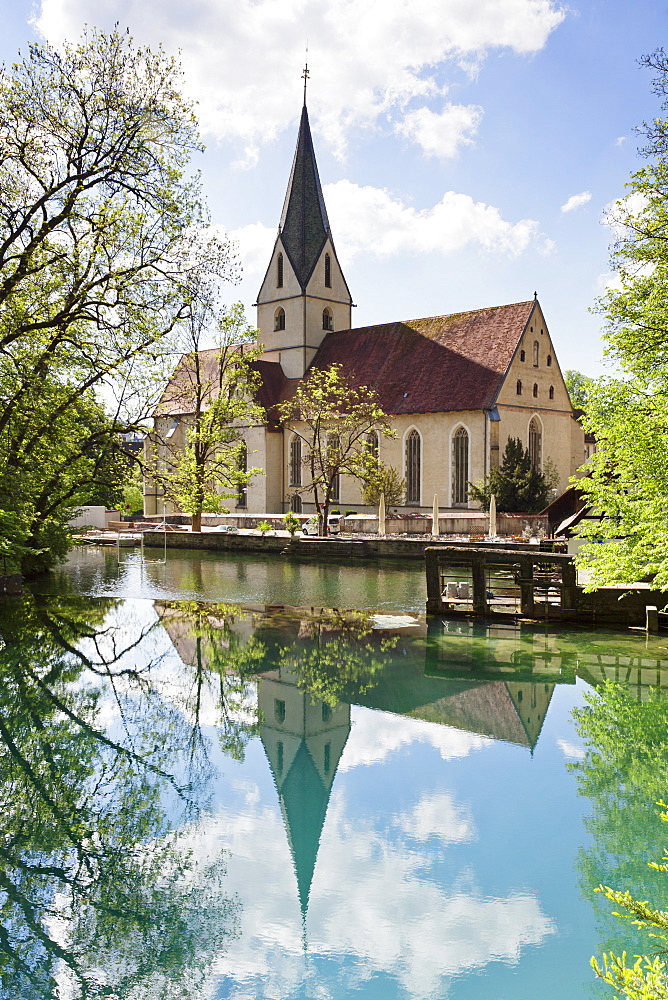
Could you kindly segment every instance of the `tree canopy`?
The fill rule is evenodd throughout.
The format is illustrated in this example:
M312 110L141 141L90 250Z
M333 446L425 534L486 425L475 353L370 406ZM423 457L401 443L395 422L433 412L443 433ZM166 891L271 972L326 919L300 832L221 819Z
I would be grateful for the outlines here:
M379 405L377 394L370 387L353 385L344 376L340 365L333 365L327 369L312 368L297 389L292 398L279 406L281 418L302 441L306 446L303 461L309 475L309 482L297 491L311 493L317 508L321 508L322 532L328 534L328 513L333 499L338 499L336 495L340 476L345 475L364 481L377 464L377 455L369 445L368 437L374 432L395 438L388 417Z
M564 370L564 380L573 406L586 411L589 399L589 394L595 386L595 380L574 369Z
M192 275L202 271L229 278L234 269L229 247L222 241L203 242L200 232L206 221L197 178L187 166L191 153L199 148L194 112L179 92L179 67L166 55L135 46L128 34L92 30L77 44L31 46L27 57L0 74L0 479L0 508L13 515L24 545L45 564L66 546L68 516L88 498L86 489L72 490L74 479L106 481L101 474L111 438L148 413L161 360L161 343L190 311ZM104 420L94 399L104 390L110 411ZM15 565L21 562L23 551L20 544L12 550Z
M501 465L497 468L492 468L489 474L482 483L470 484L470 497L480 503L484 510L489 510L492 494L496 499L496 506L498 511L517 513L521 512L534 513L543 509L547 502L549 492L553 485L549 473L545 474L534 466L528 450L523 447L522 440L508 437Z
M192 531L200 531L202 512L229 512L223 501L234 497L241 506L247 485L254 475L262 473L262 469L248 466L248 453L243 431L251 424L263 422L264 414L256 399L260 379L253 366L263 349L247 342L255 341L257 332L246 325L242 304L238 303L220 313L214 323L214 303L208 294L193 302L189 317L182 323L183 337L180 343L186 350L177 367L164 394L157 412L178 414L184 425L182 434L169 439L156 428L149 437L147 475L179 510L192 515ZM215 346L206 350L201 349L207 337L212 337Z
M589 544L580 549L579 560L590 572L591 587L617 583L628 583L652 575L657 588L668 589L668 452L665 441L668 434L668 245L665 238L668 214L668 56L661 49L641 61L655 73L653 84L664 114L639 130L647 143L641 151L649 162L633 174L627 186L627 193L611 208L609 220L618 237L612 247L612 265L617 275L614 285L599 301L596 308L605 320L606 353L620 375L599 380L588 392L584 429L595 433L598 449L588 466L592 474L578 483L601 521L582 528L584 537L607 544Z

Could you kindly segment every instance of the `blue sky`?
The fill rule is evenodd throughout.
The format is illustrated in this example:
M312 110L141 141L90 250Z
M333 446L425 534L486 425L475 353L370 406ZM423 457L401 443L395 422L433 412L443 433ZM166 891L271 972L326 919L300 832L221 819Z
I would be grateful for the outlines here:
M606 207L622 195L630 173L640 165L635 126L659 113L649 74L637 60L666 41L668 4L661 0L580 0L567 5L553 0L261 0L3 0L2 58L8 63L32 40L76 40L84 25L129 27L136 40L181 52L187 91L196 100L207 151L198 159L213 222L238 240L244 271L243 281L226 295L227 301L243 300L249 318L274 239L293 155L302 94L301 75L308 41L310 119L334 240L356 305L354 325L414 318L528 299L537 291L563 368L577 368L591 375L601 371L600 317L588 311L611 278L608 249L613 234L602 221Z

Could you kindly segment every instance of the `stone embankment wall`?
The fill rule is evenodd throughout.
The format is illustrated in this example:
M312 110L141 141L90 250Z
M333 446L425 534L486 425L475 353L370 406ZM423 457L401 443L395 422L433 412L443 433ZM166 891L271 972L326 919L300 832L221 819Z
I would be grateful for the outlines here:
M291 540L284 534L279 536L270 534L265 535L210 532L197 533L174 531L158 531L144 531L144 545L162 548L166 542L168 548L229 552L281 553L302 558L406 558L423 560L426 547L435 544L431 538L382 537L374 536L354 538L304 536L298 533ZM508 551L537 551L537 545L528 543L514 543L502 547ZM488 548L497 550L501 548L498 543L488 542ZM468 542L448 542L466 548ZM484 542L477 542L476 548L486 547Z

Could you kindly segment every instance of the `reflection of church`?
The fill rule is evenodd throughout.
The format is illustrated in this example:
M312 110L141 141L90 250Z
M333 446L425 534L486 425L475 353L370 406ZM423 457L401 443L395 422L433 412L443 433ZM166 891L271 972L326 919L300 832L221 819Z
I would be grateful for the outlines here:
M258 681L258 707L261 721L260 735L271 769L277 789L296 874L301 911L305 918L319 844L335 773L350 730L350 704L338 704L333 708L327 703L312 699L310 695L297 687L295 679L287 670L283 669L264 674Z

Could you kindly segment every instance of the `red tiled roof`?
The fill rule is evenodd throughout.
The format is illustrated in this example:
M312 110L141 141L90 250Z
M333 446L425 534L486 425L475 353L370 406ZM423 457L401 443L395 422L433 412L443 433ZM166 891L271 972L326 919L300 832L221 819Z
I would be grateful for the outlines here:
M429 318L384 324L330 333L326 335L314 358L312 367L324 369L336 364L342 367L344 377L355 384L368 386L378 394L380 407L389 414L442 412L481 409L493 406L509 365L536 303L531 301ZM276 426L277 416L273 407L292 396L300 380L286 378L278 362L258 361L253 366L262 378L258 400L267 412L270 423ZM188 356L180 361L155 411L156 416L192 412ZM200 352L200 362L212 385L215 381L216 349Z
M154 416L178 416L193 412L195 386L197 381L193 364L193 355L184 355L180 360L154 412ZM276 404L291 395L299 380L286 378L280 364L260 360L253 363L250 367L260 375L261 383L257 401L266 411L271 423L276 423L276 415L270 412ZM205 406L215 394L214 390L218 379L217 362L219 352L217 348L199 351L200 383L206 389L204 401Z
M486 408L493 405L509 365L535 305L534 299L526 302L436 317L373 326L331 333L326 336L314 359L313 367L326 368L334 364L341 365L345 376L359 385L366 385L378 393L380 405L389 414L468 410Z
M160 399L154 412L154 416L175 416L193 412L194 406L194 388L197 380L194 365L194 354L188 354L181 357ZM207 386L212 389L216 382L216 362L218 354L218 349L199 350L200 380L203 387Z

